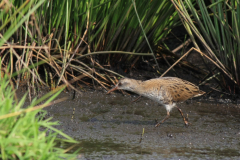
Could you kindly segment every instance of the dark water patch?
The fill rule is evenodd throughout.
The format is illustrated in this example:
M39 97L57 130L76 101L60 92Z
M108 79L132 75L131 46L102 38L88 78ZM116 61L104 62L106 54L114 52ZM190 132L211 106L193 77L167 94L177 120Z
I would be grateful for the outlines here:
M146 111L141 109L138 109L134 111L135 116L136 115L140 115L144 117L146 116Z
M107 138L103 140L90 139L86 140L79 140L80 143L76 144L74 144L66 142L57 143L57 146L59 146L62 148L66 149L72 147L74 147L68 152L72 153L76 151L77 150L79 150L79 153L83 153L86 155L93 153L101 152L102 153L104 152L109 154L109 155L118 153L119 154L130 154L134 153L139 154L152 154L152 152L147 150L140 146L135 146L135 147L123 142L122 143L118 142L110 138Z
M152 153L152 151L145 149L142 148L144 147L138 146L136 147L134 147L132 148L132 152L138 154L143 155L144 154L151 155Z
M107 138L102 141L94 139L82 140L80 141L82 142L78 145L82 147L81 153L89 154L93 152L105 152L118 151L119 153L123 153L127 152L127 148L129 148L129 145L122 143L115 143L113 139Z
M134 110L130 109L128 109L124 111L123 110L122 114L128 114L132 115L134 112Z
M102 114L106 113L110 111L110 108L104 108L98 107L96 108L90 109L93 113L98 114Z
M91 122L95 122L100 121L96 118L94 117L92 118L91 118L87 121Z
M187 147L173 147L172 149L171 147L171 152L177 154L179 156L187 156L185 157L190 158L194 156L192 155L198 155L199 158L202 158L211 159L211 157L219 158L224 157L229 157L227 158L234 157L240 157L240 153L239 150L233 149L228 149L230 148L224 149L214 149L209 147L205 148L201 148Z
M90 119L96 115L93 115L92 117L88 115L89 116L85 115L80 117L79 116L79 120L83 122L88 122L89 120Z
M240 151L239 150L227 148L228 149L216 149L215 152L217 155L229 157L240 157Z

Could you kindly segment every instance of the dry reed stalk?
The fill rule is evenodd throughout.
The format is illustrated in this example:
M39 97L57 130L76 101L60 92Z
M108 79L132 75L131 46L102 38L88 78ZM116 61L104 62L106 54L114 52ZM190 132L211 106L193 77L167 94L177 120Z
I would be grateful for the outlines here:
M201 56L204 56L208 59L216 66L221 70L233 81L237 84L237 82L233 79L231 75L227 74L228 73L224 70L225 69L220 67L222 66L220 66L213 60L204 53L197 49L193 47L187 52L173 64L168 70L163 73L160 77L162 77L170 70L182 59L189 53L193 50L197 51Z

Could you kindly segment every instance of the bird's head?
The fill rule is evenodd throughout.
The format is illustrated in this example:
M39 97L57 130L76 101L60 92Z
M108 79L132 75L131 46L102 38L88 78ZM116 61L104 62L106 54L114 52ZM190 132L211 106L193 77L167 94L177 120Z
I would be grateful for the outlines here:
M109 93L114 91L118 89L120 89L132 91L134 84L133 79L125 78L121 78L123 79L120 79L118 83L111 89L106 93L109 94Z

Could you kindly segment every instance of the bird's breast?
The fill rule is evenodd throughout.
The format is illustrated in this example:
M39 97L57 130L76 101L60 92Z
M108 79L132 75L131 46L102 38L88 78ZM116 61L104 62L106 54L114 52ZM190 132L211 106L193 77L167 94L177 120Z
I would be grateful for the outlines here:
M157 102L162 105L164 105L172 103L172 99L170 95L160 89L157 90L153 89L151 90L147 90L141 94L141 95L146 97L152 100Z

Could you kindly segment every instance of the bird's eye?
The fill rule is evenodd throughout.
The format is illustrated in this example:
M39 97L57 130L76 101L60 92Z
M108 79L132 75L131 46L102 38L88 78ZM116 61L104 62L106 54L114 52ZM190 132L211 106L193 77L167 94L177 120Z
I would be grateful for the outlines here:
M123 85L122 84L121 81L118 85L119 86Z

